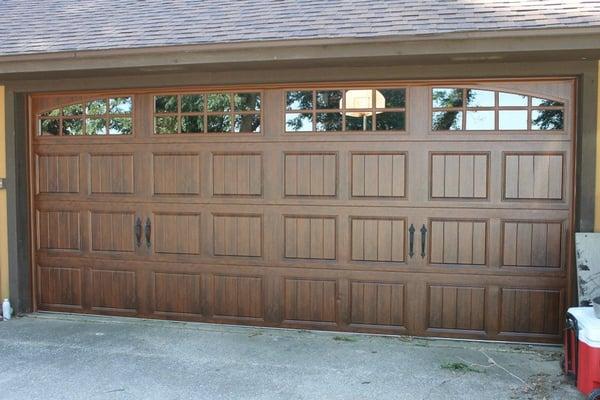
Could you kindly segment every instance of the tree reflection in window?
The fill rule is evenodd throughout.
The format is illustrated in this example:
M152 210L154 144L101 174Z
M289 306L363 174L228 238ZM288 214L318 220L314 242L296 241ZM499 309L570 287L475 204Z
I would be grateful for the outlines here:
M119 97L110 97L86 100L85 102L70 104L41 113L38 117L38 134L42 136L66 136L129 135L133 132L132 114L133 101L131 96L123 96Z
M456 130L479 131L488 131L492 130L503 131L559 131L564 129L564 103L555 100L545 99L518 94L494 91L483 89L451 88L432 88L432 130L437 131L451 131Z

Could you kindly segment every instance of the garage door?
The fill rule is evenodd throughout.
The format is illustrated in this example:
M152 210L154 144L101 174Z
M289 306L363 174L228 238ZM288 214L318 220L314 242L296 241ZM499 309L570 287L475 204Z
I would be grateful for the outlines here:
M145 89L96 93L68 93L31 96L31 156L32 230L36 303L39 310L47 310L273 326L507 340L556 341L560 338L563 312L568 302L573 192L573 80L538 80L526 81L392 82L278 87Z

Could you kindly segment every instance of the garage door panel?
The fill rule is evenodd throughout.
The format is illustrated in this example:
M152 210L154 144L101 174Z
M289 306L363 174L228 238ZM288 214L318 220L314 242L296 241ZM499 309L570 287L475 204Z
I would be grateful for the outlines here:
M336 307L337 283L333 280L304 279L294 278L286 278L284 285L285 294L284 316L286 322L305 322L332 324L336 323L337 313Z
M74 251L78 252L82 250L82 245L80 211L76 210L56 209L48 209L44 210L37 210L37 241L39 250L51 250Z
M154 252L161 254L201 255L201 213L176 213L156 212L154 215Z
M262 177L262 170L263 158L262 153L213 153L212 159L213 159L212 167L213 193L216 196L261 196L263 184Z
M350 284L350 323L356 325L361 325L367 327L386 327L396 329L401 328L405 328L406 303L405 298L405 285L400 283L377 282L363 281L352 281Z
M153 168L153 193L156 195L198 195L200 192L200 155L197 153L154 153L152 158Z
M90 154L90 170L89 170L91 186L90 187L91 194L133 194L135 189L134 186L134 155L129 152L124 154Z
M284 243L284 257L290 259L310 259L333 260L336 258L336 218L328 216L323 217L319 216L293 216L289 215L284 217L285 232Z
M564 238L564 221L522 220L515 221L507 220L502 222L503 242L503 265L507 266L560 268L563 263L562 258Z
M91 239L91 251L134 253L135 249L135 239L134 235L135 213L131 211L106 211L92 210L90 213Z
M430 169L431 197L435 199L451 198L472 199L488 199L488 174L489 154L485 153L431 153Z
M92 310L101 311L112 311L120 313L135 314L137 311L136 272L132 271L112 270L104 269L91 269L89 273L90 278L90 302Z
M537 336L543 335L560 336L562 327L562 319L560 311L563 301L564 293L563 289L555 289L502 288L500 298L500 334L507 335L513 334Z
M79 154L35 154L37 174L36 193L69 193L76 194L80 192L80 171Z
M433 219L430 222L430 263L436 264L486 265L487 248L488 236L487 231L488 221L477 220Z
M213 288L212 302L214 311L214 316L220 318L233 318L264 319L264 294L263 289L264 285L262 277L225 275L213 275Z
M351 172L351 192L353 197L359 198L363 197L372 198L382 197L383 198L404 198L406 191L405 183L406 181L406 164L407 152L384 152L351 152L350 158L351 162L350 170Z
M62 267L42 264L37 266L38 279L39 283L38 290L38 294L40 306L44 308L54 308L83 309L83 304L82 300L83 292L83 285L82 272L80 268Z
M284 153L284 192L285 196L298 196L335 197L337 194L337 153L317 152L300 152L298 153Z
M522 153L513 153L504 155L505 161L504 160L505 170L504 195L507 200L515 199L522 200L563 200L564 173L564 154L528 153Z
M262 215L250 214L213 214L213 255L218 256L262 257L263 245Z

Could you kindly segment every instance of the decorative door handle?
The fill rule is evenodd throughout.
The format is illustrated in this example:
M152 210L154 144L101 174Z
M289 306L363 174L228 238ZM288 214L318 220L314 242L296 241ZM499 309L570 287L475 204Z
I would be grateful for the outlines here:
M421 234L421 257L424 258L425 258L426 252L425 254L426 246L426 239L427 229L425 225L426 224L423 224L420 230Z
M146 243L148 248L152 247L151 246L151 222L149 216L146 221L145 228L144 228Z
M142 226L141 218L137 217L134 226L134 231L136 246L139 247L141 246Z
M414 239L415 229L413 224L411 224L408 230L409 232L409 255L411 259L414 255Z

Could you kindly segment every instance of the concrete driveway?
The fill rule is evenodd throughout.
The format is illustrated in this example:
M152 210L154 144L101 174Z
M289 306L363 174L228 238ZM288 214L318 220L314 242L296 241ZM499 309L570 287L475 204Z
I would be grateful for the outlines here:
M581 399L575 389L562 378L559 367L560 348L362 335L245 327L43 313L0 323L0 399L117 399L286 399L478 399Z

